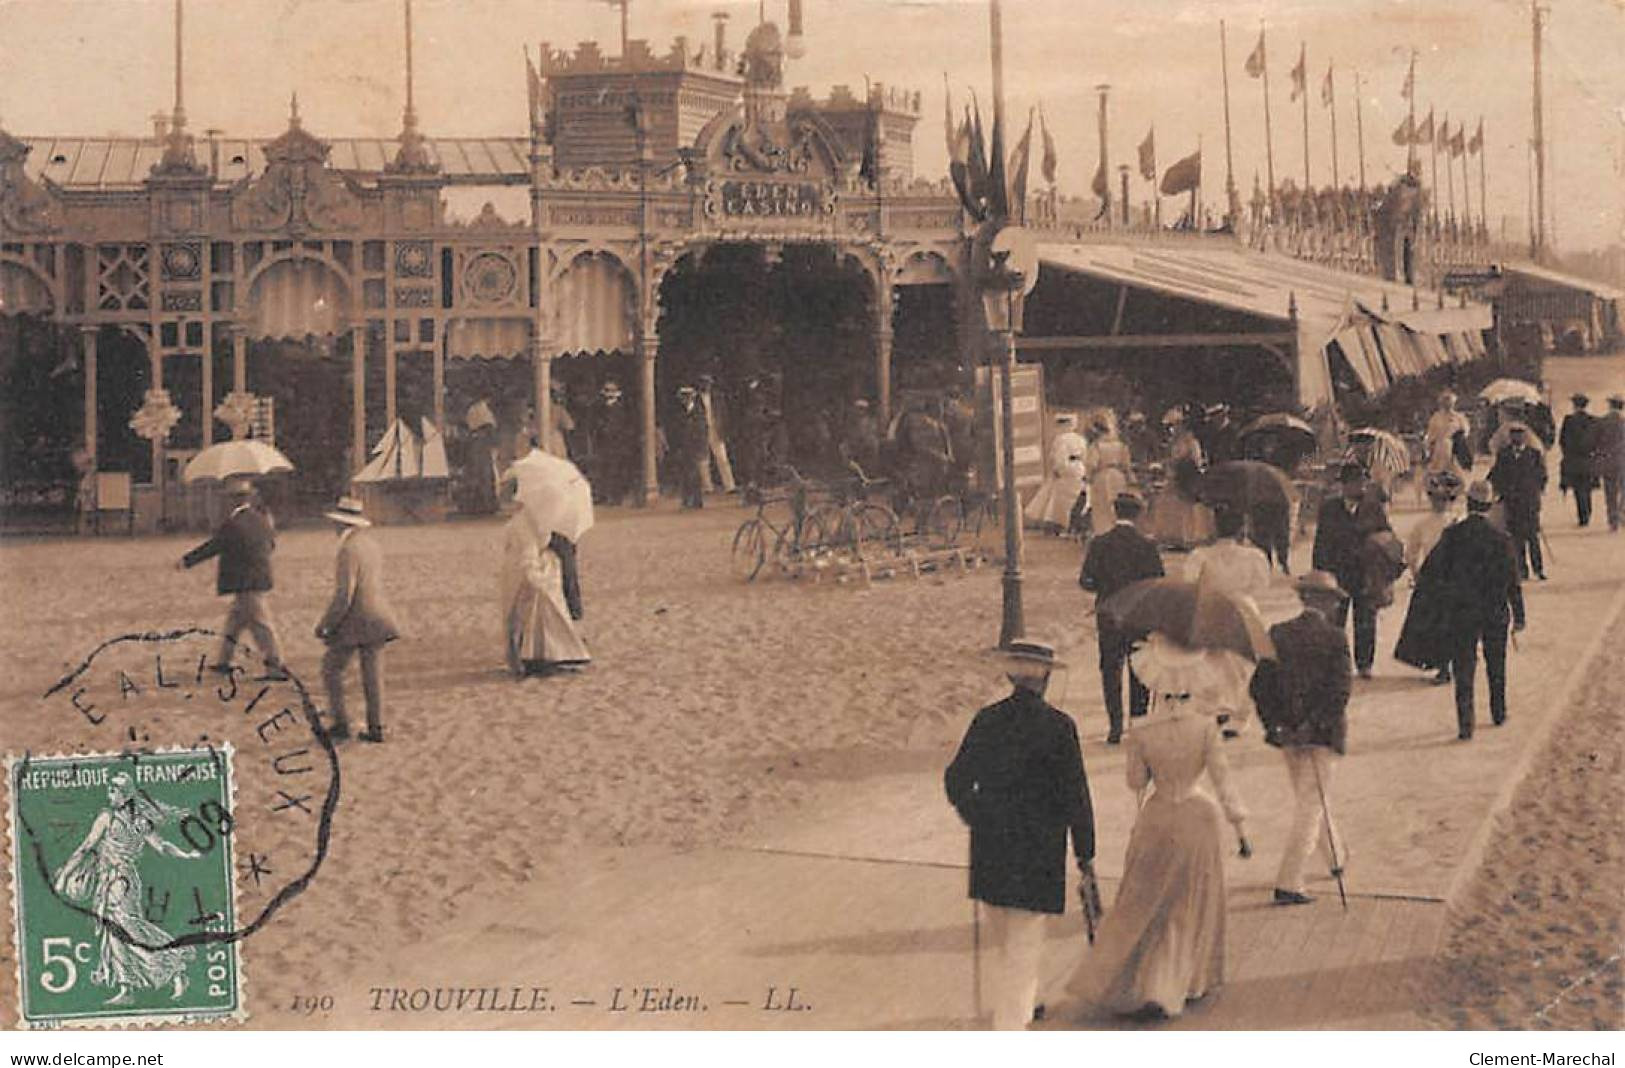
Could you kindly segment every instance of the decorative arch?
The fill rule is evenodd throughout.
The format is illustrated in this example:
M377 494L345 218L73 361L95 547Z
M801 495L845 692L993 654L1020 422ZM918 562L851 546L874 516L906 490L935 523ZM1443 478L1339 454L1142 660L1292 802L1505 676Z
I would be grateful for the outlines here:
M903 258L893 272L892 284L902 286L911 285L952 284L955 280L954 271L948 257L939 251L931 249L920 249Z
M243 283L247 296L243 306L244 325L253 339L301 338L310 335L334 335L350 328L354 321L353 283L346 272L330 258L305 251L296 251L278 256L256 266Z
M37 266L25 259L0 255L0 314L50 314L56 310L55 282Z
M608 249L585 249L575 253L553 283L550 336L554 355L601 351L631 351L636 336L638 287L636 279L620 256Z

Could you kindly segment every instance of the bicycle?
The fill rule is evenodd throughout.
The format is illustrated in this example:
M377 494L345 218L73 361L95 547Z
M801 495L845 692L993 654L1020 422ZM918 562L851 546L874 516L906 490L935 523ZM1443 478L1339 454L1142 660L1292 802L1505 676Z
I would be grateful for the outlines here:
M854 477L845 487L833 490L833 499L818 508L810 519L817 524L823 537L823 546L835 552L849 550L861 560L865 545L879 545L897 551L901 544L898 516L890 507L868 499L870 493L889 484L887 479L870 478L856 462L848 461L848 467Z
M769 535L771 535L773 557L782 568L821 548L825 540L824 529L817 514L808 510L811 484L789 465L785 465L791 489L787 495L770 496L753 487L746 490L746 503L756 503L756 515L743 522L734 535L730 557L731 571L745 581L754 581L767 560ZM767 510L769 505L789 503L791 519L783 526L775 523Z

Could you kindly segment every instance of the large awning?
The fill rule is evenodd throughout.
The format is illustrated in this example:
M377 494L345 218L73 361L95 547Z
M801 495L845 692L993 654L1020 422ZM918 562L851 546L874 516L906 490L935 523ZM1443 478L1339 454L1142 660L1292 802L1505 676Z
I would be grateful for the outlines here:
M1041 269L1073 272L1111 283L1237 312L1262 320L1261 329L1277 328L1273 336L1292 329L1291 306L1296 303L1299 401L1307 408L1332 400L1329 358L1334 342L1367 392L1381 392L1394 378L1418 373L1452 358L1441 337L1474 334L1493 325L1489 305L1446 300L1439 294L1275 254L1254 251L1223 239L1194 239L1188 242L1161 244L1095 243L1042 243L1039 248ZM1472 340L1464 335L1455 344L1464 351L1474 351ZM1226 344L1246 343L1246 335L1228 335Z

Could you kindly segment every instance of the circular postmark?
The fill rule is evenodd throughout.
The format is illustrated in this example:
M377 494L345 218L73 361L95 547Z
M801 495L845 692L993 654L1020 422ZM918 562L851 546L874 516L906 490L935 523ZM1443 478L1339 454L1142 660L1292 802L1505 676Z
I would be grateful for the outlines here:
M236 649L205 629L127 634L106 640L44 693L41 708L52 743L50 754L29 752L8 761L15 917L23 1023L31 1027L167 1015L205 1016L241 1013L236 944L259 930L312 882L326 857L340 786L338 757L304 685L284 669L269 670L261 657L225 656Z

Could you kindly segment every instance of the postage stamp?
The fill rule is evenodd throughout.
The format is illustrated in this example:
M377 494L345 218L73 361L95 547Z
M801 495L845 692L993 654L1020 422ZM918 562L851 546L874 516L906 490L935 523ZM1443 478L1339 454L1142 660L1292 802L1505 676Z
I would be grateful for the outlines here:
M10 796L8 827L12 844L12 893L21 1026L27 1029L240 1018L243 1013L240 942L226 934L236 927L233 746L15 759L7 761Z

